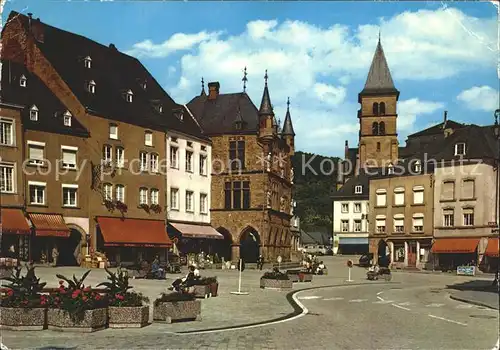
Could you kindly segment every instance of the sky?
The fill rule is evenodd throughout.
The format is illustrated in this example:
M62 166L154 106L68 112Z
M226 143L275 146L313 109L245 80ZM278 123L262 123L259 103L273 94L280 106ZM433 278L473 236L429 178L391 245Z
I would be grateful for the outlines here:
M499 108L499 82L498 18L497 9L492 2L342 2L338 1L240 2L87 1L8 0L3 15L4 20L12 10L25 13L31 12L43 22L85 36L105 45L113 42L119 50L138 58L172 97L179 103L186 103L201 92L201 77L207 82L219 81L221 93L241 92L243 88L242 80L244 66L248 72L247 92L258 108L262 96L265 70L268 70L270 95L277 118L283 123L288 96L298 150L329 156L343 156L345 139L351 147L357 147L359 124L357 117L358 94L363 88L380 33L381 40L396 88L401 92L398 105L398 131L400 144L404 145L407 135L443 121L444 110L448 110L448 118L460 122L484 125L493 123L495 109Z

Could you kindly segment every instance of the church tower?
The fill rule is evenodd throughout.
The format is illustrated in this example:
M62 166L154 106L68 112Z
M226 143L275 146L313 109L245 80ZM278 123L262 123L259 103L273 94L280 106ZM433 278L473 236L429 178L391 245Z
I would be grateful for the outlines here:
M397 123L397 104L399 97L399 91L395 88L379 36L379 39L364 88L358 95L358 101L361 105L361 109L357 112L360 124L359 143L359 167L385 167L390 163L396 163L398 156Z

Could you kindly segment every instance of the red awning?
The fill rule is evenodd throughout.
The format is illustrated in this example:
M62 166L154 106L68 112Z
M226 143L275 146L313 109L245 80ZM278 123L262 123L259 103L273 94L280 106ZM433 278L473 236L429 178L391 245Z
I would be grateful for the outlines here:
M30 234L30 227L22 209L6 208L1 208L2 233L13 234L26 235Z
M42 236L63 237L68 238L70 235L70 231L63 219L62 215L58 214L50 214L30 213L29 217L32 223L35 228L35 232L36 236Z
M437 239L432 246L431 252L436 253L474 253L479 243L479 238L443 238L441 239Z
M182 237L191 238L197 238L218 239L224 239L224 236L212 227L207 225L200 225L177 223L170 223L173 227L182 233Z
M485 253L486 256L493 257L499 257L499 238L489 238L488 241L487 247Z
M173 245L167 234L164 221L154 220L128 219L103 217L98 217L97 220L101 233L103 237L105 246L145 247L169 247Z

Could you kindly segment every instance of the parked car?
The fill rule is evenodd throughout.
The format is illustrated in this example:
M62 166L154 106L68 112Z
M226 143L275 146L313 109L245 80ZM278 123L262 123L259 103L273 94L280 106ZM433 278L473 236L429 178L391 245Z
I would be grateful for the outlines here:
M303 253L317 255L323 256L321 255L326 255L328 250L327 247L320 245L305 245L301 250Z
M367 267L371 266L371 262L373 259L373 254L371 253L367 254L365 254L360 257L359 259L359 263L358 263L360 267Z

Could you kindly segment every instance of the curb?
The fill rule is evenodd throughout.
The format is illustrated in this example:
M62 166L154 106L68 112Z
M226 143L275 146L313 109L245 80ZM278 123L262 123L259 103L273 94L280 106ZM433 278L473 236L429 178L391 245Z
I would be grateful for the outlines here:
M472 300L460 297L458 297L452 294L449 295L450 299L451 299L462 302L475 305L484 307L495 310L499 310L500 309L496 307L492 307L492 306L485 303Z

